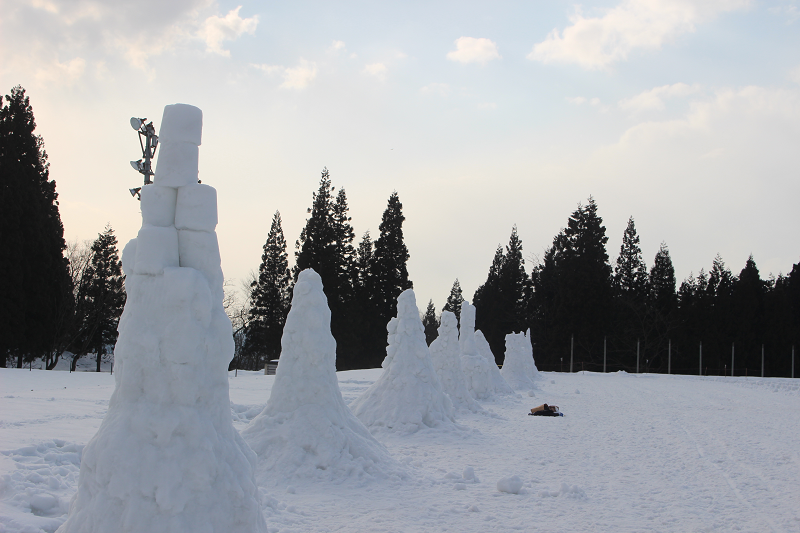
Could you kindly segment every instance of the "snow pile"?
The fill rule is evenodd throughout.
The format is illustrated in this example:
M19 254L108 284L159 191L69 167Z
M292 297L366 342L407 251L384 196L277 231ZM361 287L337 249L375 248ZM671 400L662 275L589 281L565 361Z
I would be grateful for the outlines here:
M444 390L448 394L456 409L467 409L473 412L481 411L481 407L472 396L467 388L461 366L457 319L453 313L448 311L443 311L437 337L429 347L434 368Z
M260 486L284 482L294 478L307 478L338 482L351 478L384 477L387 469L397 469L397 465L389 456L384 446L377 441L347 407L340 392L335 369L336 343L330 331L330 312L320 276L312 269L302 271L294 288L292 304L283 332L281 354L269 400L265 408L242 432L242 436L258 456L257 478Z
M119 336L115 351L115 388L99 430L83 449L77 493L71 503L69 516L58 533L223 531L228 532L266 532L254 475L255 456L234 429L231 417L227 369L233 354L232 327L222 305L222 275L216 237L216 195L210 187L197 184L197 148L200 143L202 112L193 106L178 104L165 107L161 133L161 150L155 183L144 187L141 194L143 224L137 239L130 240L123 253L127 300L119 326ZM188 221L178 229L174 221L180 219ZM203 202L190 200L200 193Z
M497 484L497 491L502 492L513 494L520 494L523 490L523 482L519 476L512 476L500 479Z
M556 491L549 491L545 490L538 493L542 497L557 497L561 496L578 500L585 500L587 497L585 491L576 485L571 486L562 482L560 490Z
M415 299L414 290L408 289L399 295L397 302L397 318L392 318L387 326L388 334L387 355L382 364L384 370L379 378L358 398L351 405L353 412L363 423L372 428L382 427L391 431L411 433L426 427L442 427L452 425L454 421L454 409L451 400L443 389L434 369Z
M476 344L474 331L475 319L475 307L465 301L462 302L459 341L461 356L461 364L467 386L474 398L479 399L485 399L490 398L494 390L494 385L491 372L491 367L487 359L481 355Z
M506 350L504 364L500 372L510 386L516 390L531 390L537 388L534 381L541 378L534 362L531 343L529 337L522 333L511 333L506 336Z
M488 362L493 390L494 394L513 394L514 390L506 381L501 374L489 344L480 330L475 330L475 342L479 352Z

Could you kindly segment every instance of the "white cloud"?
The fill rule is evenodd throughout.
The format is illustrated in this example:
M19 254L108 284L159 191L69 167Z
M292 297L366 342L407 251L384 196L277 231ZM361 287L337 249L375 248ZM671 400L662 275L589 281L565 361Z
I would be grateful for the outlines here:
M497 44L486 38L461 37L455 40L456 50L450 52L446 55L449 60L456 61L463 63L470 63L474 62L483 65L492 60L501 58L498 51Z
M587 98L579 96L577 97L566 97L566 100L570 103L574 105L581 105L587 102Z
M280 86L280 88L301 90L308 86L315 78L317 73L317 64L301 58L299 64L295 67L290 68L280 65L256 64L251 64L251 67L258 69L268 75L280 75L285 79Z
M198 34L206 43L208 51L214 53L225 56L230 56L230 52L222 48L222 42L234 40L246 33L250 34L254 33L258 24L258 15L244 19L239 16L239 12L242 6L238 6L237 8L230 11L223 17L219 17L215 15L208 17L204 22Z
M382 81L385 81L388 70L386 66L382 63L373 63L365 66L363 70L364 73L375 77Z
M420 92L424 94L435 94L443 97L447 97L451 93L451 89L449 85L445 83L432 83L425 86L420 89Z
M786 5L782 6L774 6L769 8L769 12L774 15L785 17L787 25L792 24L797 21L800 17L800 9L795 5Z
M298 66L291 68L286 68L283 74L284 78L284 82L280 86L281 88L301 90L308 86L317 74L317 68L316 63L307 61L301 58Z
M48 65L39 68L36 74L37 81L44 83L57 83L66 85L70 85L82 77L85 71L86 61L82 58L78 57L64 63L56 61Z
M800 65L799 65L793 69L789 72L789 76L788 76L790 80L798 84L800 84Z
M481 103L477 105L478 109L485 110L493 110L497 108L497 104L492 102L488 102L486 103Z
M617 104L621 109L633 112L639 112L653 110L663 110L665 107L664 98L683 97L695 93L700 90L699 85L688 85L684 83L676 83L676 84L660 86L644 92L627 99L622 100Z
M346 46L344 42L340 40L334 40L327 50L329 53L336 54L346 49Z
M545 63L574 63L588 69L603 69L615 62L626 60L631 52L637 49L658 49L681 34L694 31L696 25L712 18L720 13L746 7L750 0L712 0L703 2L688 0L624 0L620 5L605 12L604 16L587 18L578 10L571 18L572 25L560 32L555 28L543 42L536 44L527 58Z

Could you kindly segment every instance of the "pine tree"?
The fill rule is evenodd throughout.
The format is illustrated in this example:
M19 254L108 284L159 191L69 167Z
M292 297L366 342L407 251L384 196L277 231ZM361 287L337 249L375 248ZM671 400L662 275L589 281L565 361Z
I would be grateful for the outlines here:
M396 316L396 298L405 290L413 287L413 283L408 279L407 262L410 256L404 242L402 226L405 219L402 213L402 204L399 199L397 192L393 192L389 198L387 207L383 214L381 223L379 227L380 235L375 244L372 266L372 277L375 287L373 295L378 316L383 324L384 329L391 318Z
M485 283L477 289L473 298L473 303L476 307L476 328L483 332L493 352L499 356L502 364L502 355L505 350L505 337L508 333L525 331L528 327L527 307L530 296L531 282L524 266L525 262L522 255L522 242L514 225L504 254L502 247L498 247Z
M675 271L671 259L667 245L663 241L655 257L653 266L650 271L649 278L649 296L651 304L662 314L666 316L673 312L677 303L676 294L676 284Z
M431 299L429 301L426 310L422 318L422 322L428 346L438 337L438 328L440 324L440 320L437 316L435 307Z
M647 289L647 270L646 265L642 258L642 253L639 245L640 239L636 231L632 215L625 230L619 256L614 271L614 278L615 286L619 294L638 303L643 303L646 297Z
M32 108L23 88L17 85L0 105L0 209L0 298L3 303L0 307L0 364L5 365L7 358L16 356L17 367L36 357L46 357L54 351L65 326L65 318L71 311L72 292L66 260L63 255L66 245L63 236L63 226L59 214L55 180L49 180L49 167L42 137L34 133L36 125Z
M451 289L450 293L442 310L443 311L451 311L456 317L460 328L460 317L461 307L464 300L459 280L456 278Z
M124 277L117 247L117 240L111 227L107 225L105 229L91 245L91 261L85 274L88 278L83 296L83 303L79 307L85 314L81 320L84 324L83 333L83 341L84 351L95 353L96 359L96 371L100 373L102 360L106 353L107 346L116 342L118 325L126 299L124 288ZM79 352L72 362L72 368L74 371L78 357L83 354Z
M272 219L271 226L264 247L257 279L252 282L250 296L251 306L249 310L247 332L242 352L249 358L255 361L256 367L260 368L265 362L279 357L281 352L281 339L286 318L290 305L291 276L288 266L288 257L280 212L276 211Z

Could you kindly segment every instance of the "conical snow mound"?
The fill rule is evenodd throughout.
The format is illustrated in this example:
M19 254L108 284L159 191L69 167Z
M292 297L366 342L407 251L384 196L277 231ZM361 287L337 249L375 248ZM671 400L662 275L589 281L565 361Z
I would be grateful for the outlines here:
M336 343L330 331L330 313L320 276L310 268L300 273L293 292L292 305L285 324L282 340L282 350L271 394L265 409L242 431L242 436L258 456L257 477L260 486L280 484L294 478L301 478L340 482L351 479L364 481L372 477L382 477L399 467L390 457L387 451L351 412L343 401L335 371Z
M480 330L475 330L475 342L479 352L488 362L493 392L495 394L513 394L514 390L506 381L501 374L490 346L484 335Z
M491 397L494 391L494 385L491 373L491 367L487 359L481 355L476 344L474 328L475 322L475 307L464 301L461 308L459 341L461 356L461 364L467 386L474 399L487 399Z
M116 386L100 428L83 450L78 486L67 521L58 529L58 533L183 533L188 532L243 533L266 532L254 472L256 457L232 426L227 368L234 351L230 322L222 306L222 274L216 235L216 191L197 182L197 155L203 113L195 107L179 104L165 107L161 128L159 164L154 182L141 190L142 227L137 238L130 241L123 251L127 298L115 351Z
M443 311L441 318L441 323L438 329L438 336L429 347L434 367L444 390L448 394L456 409L465 409L475 412L482 410L480 406L471 395L466 385L461 365L458 338L457 320L453 312Z
M384 428L390 431L411 433L426 427L440 427L453 425L454 419L453 403L443 389L435 372L412 289L408 289L399 295L397 302L397 317L391 319L387 327L388 335L387 355L382 364L384 371L375 383L351 404L352 412L369 428Z
M504 364L501 373L507 382L516 390L531 390L537 388L534 381L539 378L538 371L535 366L532 354L532 349L530 338L522 333L511 333L506 336L506 348Z

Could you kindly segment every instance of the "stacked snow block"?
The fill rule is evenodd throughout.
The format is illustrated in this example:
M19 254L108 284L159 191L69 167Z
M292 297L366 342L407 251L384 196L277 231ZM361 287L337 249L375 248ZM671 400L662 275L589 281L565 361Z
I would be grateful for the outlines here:
M198 158L202 132L202 110L184 103L165 106L159 137L159 150L154 183L143 187L141 194L141 207L143 223L130 254L134 256L133 273L159 276L168 267L190 267L202 272L207 279L215 300L221 300L223 280L218 242L215 230L218 221L216 189L198 182Z

